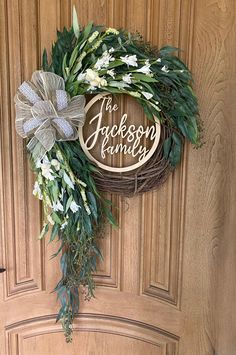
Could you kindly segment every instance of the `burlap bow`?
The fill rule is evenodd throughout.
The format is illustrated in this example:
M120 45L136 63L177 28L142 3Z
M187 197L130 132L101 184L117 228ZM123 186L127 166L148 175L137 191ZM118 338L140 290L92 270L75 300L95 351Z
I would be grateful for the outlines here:
M42 158L53 146L56 141L76 140L78 137L78 132L77 127L84 125L85 115L84 107L85 105L85 97L80 95L76 96L71 99L65 89L65 81L59 76L51 72L35 71L32 76L31 81L24 81L18 89L15 97L16 113L16 129L18 134L24 138L31 138L27 146L32 154L35 161Z

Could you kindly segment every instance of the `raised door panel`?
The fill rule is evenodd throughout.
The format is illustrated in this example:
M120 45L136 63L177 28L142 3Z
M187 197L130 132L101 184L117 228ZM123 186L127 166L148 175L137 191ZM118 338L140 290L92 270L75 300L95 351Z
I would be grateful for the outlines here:
M95 355L141 354L145 352L151 355L177 355L178 351L178 340L177 338L154 327L147 327L141 323L115 317L90 315L91 316L81 315L75 327L74 340L72 344L66 344L62 336L62 329L49 317L35 318L32 322L20 322L7 327L6 334L9 346L7 355L13 354L16 355L24 355L33 354L37 355L46 354L61 354L70 351L70 355L85 354Z

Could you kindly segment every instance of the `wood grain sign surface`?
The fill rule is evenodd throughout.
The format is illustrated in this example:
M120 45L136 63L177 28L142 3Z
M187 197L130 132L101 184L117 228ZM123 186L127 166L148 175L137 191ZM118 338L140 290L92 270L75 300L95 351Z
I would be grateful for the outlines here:
M1 75L0 98L0 209L1 217L0 240L0 267L6 268L6 272L0 273L0 355L96 354L101 355L135 354L162 355L236 355L236 235L236 195L235 191L236 171L235 152L236 118L236 60L236 0L113 0L0 0L0 71ZM49 48L56 35L56 30L70 25L73 2L75 3L81 24L91 21L111 27L124 27L132 31L138 30L146 40L159 47L167 44L182 48L181 56L192 70L195 81L195 89L199 98L201 117L204 123L204 146L198 151L186 144L182 163L159 190L129 199L112 195L112 201L119 207L114 211L121 227L117 229L106 228L101 242L104 257L95 276L97 287L96 298L81 304L81 312L75 323L74 342L66 345L60 324L54 323L58 306L55 293L51 293L59 278L59 268L56 259L49 260L56 245L37 240L40 231L42 220L40 204L32 195L34 177L28 165L24 141L16 135L14 125L15 115L13 98L17 88L23 80L30 78L33 71L40 67L42 49ZM133 117L142 115L137 106L130 103L126 108L127 114Z

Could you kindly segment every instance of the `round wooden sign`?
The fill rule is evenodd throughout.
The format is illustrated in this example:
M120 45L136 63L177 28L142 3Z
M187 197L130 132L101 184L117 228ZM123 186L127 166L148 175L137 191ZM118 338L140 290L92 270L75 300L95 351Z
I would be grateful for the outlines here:
M129 118L126 113L121 113L121 117L118 123L113 125L112 114L119 110L118 105L113 102L113 98L110 93L101 93L92 98L85 107L86 117L85 125L79 128L79 137L81 146L84 152L89 159L97 164L101 169L117 173L128 172L137 169L149 160L154 153L159 143L161 130L159 121L156 118L154 123L147 119L147 124L145 128L143 125L128 124ZM128 165L116 167L108 164L106 157L115 155L122 154L124 162L137 160ZM95 148L99 154L99 158L92 153ZM96 103L96 110L90 115L90 110L95 107ZM111 118L105 119L106 114ZM86 129L90 132L86 134Z

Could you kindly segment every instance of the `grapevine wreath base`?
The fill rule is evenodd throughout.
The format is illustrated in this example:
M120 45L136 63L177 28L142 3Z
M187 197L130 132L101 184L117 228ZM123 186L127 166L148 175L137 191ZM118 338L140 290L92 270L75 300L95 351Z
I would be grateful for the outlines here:
M165 141L170 135L170 129L166 127L162 126L161 134L159 144L155 152L152 156L146 163L136 170L120 174L102 170L100 169L98 174L94 174L94 178L97 188L101 191L108 192L130 197L139 194L150 191L156 188L165 182L169 174L173 169L173 168L167 159L165 158L163 146Z
M54 256L60 255L61 278L55 288L60 304L57 321L61 321L68 342L72 340L73 320L79 312L80 298L83 297L87 300L94 296L95 283L93 278L98 258L102 258L98 245L98 238L102 232L106 221L116 227L116 222L112 214L112 204L99 192L106 191L130 196L152 190L164 182L169 174L180 161L184 139L189 140L195 147L200 145L200 130L197 99L191 87L192 76L186 65L173 54L177 48L165 47L159 50L144 41L139 34L132 34L122 29L107 28L89 23L85 28L80 28L75 10L73 10L73 27L57 33L57 39L52 48L50 61L45 50L42 59L42 70L34 72L30 81L23 82L19 88L15 97L16 111L16 132L28 141L27 150L36 179L33 194L42 201L44 216L43 227L40 238L44 237L51 230L50 243L57 238L59 247ZM120 174L101 170L91 161L82 149L79 131L84 124L86 117L85 105L87 96L105 93L112 95L129 95L141 105L147 118L153 122L158 118L160 128L160 140L154 153L137 170Z

